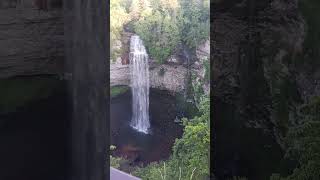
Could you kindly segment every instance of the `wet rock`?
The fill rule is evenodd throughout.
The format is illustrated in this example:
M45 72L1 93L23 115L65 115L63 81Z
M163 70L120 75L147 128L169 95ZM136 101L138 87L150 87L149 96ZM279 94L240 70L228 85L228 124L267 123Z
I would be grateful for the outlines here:
M150 87L155 88L157 88L163 90L168 90L174 92L181 92L185 89L185 85L187 69L185 67L181 66L174 66L163 64L164 65L160 65L150 68L149 74L150 80ZM130 72L129 65L110 64L110 85L112 86L123 85L130 85ZM161 75L159 75L159 73L160 69L164 69L165 73Z

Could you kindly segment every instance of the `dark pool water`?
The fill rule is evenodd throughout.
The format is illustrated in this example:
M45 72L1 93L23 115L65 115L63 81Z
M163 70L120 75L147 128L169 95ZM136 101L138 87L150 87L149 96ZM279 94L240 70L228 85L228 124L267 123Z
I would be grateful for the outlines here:
M135 131L130 125L132 112L131 105L131 92L129 91L122 95L111 99L110 106L111 144L117 147L113 154L114 155L123 157L132 161L136 164L144 164L169 158L169 157L172 152L172 147L175 141L175 139L181 137L183 127L173 121L178 113L175 98L167 93L151 89L150 92L150 105L149 109L150 113L151 133L147 134Z
M20 107L18 111L0 115L0 180L65 180L66 175L67 153L67 135L68 127L67 123L69 118L68 112L67 101L66 103L67 95L59 93L38 101L31 103L24 107Z

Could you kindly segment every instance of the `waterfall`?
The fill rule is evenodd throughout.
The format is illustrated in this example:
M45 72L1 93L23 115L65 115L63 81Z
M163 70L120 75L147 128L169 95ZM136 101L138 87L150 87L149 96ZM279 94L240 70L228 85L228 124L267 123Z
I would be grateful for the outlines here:
M147 133L150 127L149 116L149 74L148 55L143 44L142 40L136 35L132 35L130 43L130 52L129 56L130 62L131 84L132 98L132 117L131 126L135 129L140 132Z

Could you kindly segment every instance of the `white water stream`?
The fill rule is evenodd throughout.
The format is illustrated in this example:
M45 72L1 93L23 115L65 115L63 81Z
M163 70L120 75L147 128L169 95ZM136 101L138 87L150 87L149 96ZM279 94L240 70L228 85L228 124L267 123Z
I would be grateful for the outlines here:
M148 55L141 39L136 35L132 35L130 43L130 52L129 56L130 62L131 82L132 98L132 117L131 126L139 132L148 133L150 127L149 116L149 74Z

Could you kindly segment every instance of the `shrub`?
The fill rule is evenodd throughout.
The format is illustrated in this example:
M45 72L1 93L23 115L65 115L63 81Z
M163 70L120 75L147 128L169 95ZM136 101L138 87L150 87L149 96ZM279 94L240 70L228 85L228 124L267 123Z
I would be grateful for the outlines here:
M163 179L167 180L190 179L204 179L209 177L209 166L210 158L209 154L210 138L210 112L209 110L210 106L208 97L203 97L201 102L199 111L201 112L201 115L194 118L190 120L184 119L184 132L182 138L176 140L173 149L173 154L170 159L164 162L153 163L143 168L138 169L133 173L137 176L145 180L154 180Z

